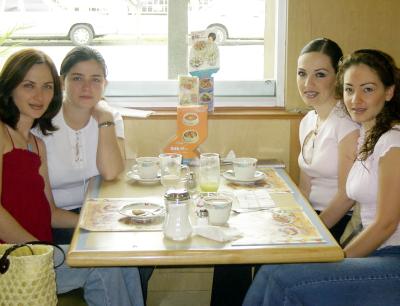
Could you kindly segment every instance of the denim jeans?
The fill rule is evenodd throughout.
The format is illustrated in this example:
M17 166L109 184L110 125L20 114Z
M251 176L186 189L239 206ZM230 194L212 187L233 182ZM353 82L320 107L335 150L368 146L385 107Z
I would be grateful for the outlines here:
M57 293L64 293L79 288L83 288L84 292L84 298L89 306L144 306L139 273L137 268L133 267L112 267L90 268L72 268L64 264L56 269L56 275ZM55 250L55 265L61 262L62 256L58 250ZM63 249L67 252L69 246L62 245Z
M340 262L330 263L279 264L275 265L264 265L258 272L251 286L246 295L243 305L248 306L262 305L267 306L394 306L400 305L400 246L387 247L375 252L367 258L348 258Z

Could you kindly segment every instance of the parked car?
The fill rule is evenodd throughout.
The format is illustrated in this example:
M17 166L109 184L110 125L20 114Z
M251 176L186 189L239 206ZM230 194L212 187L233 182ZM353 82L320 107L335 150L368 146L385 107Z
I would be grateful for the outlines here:
M51 0L0 0L0 35L13 30L11 38L16 39L70 39L74 45L89 45L95 37L116 33L117 31L116 23L112 21L112 17L106 12L89 11L83 12L78 12L61 7Z
M248 0L245 2L237 0L219 0L211 3L210 5L200 9L191 11L189 15L188 24L189 22L189 31L194 31L209 30L215 33L217 42L222 42L228 39L264 39L265 17L265 0Z

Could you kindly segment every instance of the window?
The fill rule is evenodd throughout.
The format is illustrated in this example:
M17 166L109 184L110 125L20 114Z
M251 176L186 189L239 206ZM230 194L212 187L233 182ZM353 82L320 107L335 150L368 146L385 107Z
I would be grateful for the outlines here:
M215 86L215 106L283 106L283 87L285 27L286 21L286 0L125 0L0 0L0 34L15 27L17 30L12 34L18 45L12 48L33 47L40 48L51 56L55 62L59 66L64 55L75 45L88 44L100 51L106 59L109 72L108 78L109 82L106 94L109 100L120 105L139 106L175 106L177 102L177 77L182 74L187 74L188 58L190 51L189 32L208 29L216 33L220 56L220 70L214 74ZM4 59L0 57L0 66Z

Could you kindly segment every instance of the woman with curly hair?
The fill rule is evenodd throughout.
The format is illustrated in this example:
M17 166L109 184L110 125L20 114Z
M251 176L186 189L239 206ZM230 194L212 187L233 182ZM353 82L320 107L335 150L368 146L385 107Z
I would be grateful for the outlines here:
M276 306L315 305L333 306L352 305L368 306L377 305L393 306L400 305L400 187L400 97L400 73L393 60L388 54L377 50L364 49L356 51L344 58L340 66L337 79L337 91L342 94L344 103L352 119L362 125L357 158L347 178L346 189L348 197L360 203L362 221L364 229L344 250L346 260L336 263L326 263L266 265L261 268L246 296L244 305L272 305ZM326 217L335 220L340 219L351 207L342 208L334 207L327 211Z

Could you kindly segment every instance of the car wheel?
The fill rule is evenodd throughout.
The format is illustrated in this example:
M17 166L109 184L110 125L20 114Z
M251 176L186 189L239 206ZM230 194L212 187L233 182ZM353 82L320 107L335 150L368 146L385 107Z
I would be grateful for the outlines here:
M82 24L79 24L72 27L69 35L70 39L74 45L87 45L91 43L93 39L94 35L92 28L90 26Z
M221 26L213 25L215 26L211 26L208 28L209 32L214 32L216 35L216 42L218 43L225 42L228 37L228 35L227 31L225 27Z

